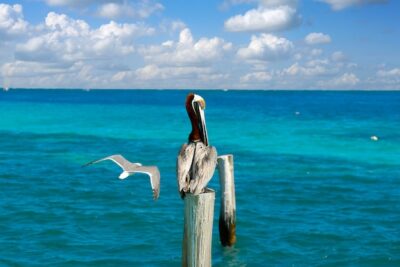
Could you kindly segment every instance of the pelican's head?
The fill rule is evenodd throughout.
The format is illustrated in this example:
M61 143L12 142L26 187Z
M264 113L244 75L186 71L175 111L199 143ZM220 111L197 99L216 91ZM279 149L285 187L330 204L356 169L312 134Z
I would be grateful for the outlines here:
M192 105L194 108L194 104L197 103L202 110L205 110L206 105L205 101L200 95L194 94L193 95Z
M188 139L191 141L195 141L200 138L202 142L206 145L208 145L208 138L206 126L205 119L204 111L206 106L205 100L200 96L193 93L189 93L186 99L186 109L188 113L190 119L192 123L192 132ZM199 131L199 133L196 132Z

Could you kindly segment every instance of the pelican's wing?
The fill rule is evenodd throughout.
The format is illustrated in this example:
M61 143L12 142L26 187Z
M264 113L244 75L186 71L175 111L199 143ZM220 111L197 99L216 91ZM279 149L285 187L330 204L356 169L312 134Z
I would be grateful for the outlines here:
M140 164L134 163L132 163L127 160L121 155L112 155L101 159L90 162L84 165L85 166L86 166L97 163L102 161L109 160L110 160L114 162L123 169L123 171L127 172L131 172L132 171L138 166L140 166Z
M206 146L202 143L198 143L196 148L195 163L195 179L190 180L190 192L196 195L201 193L211 179L214 173L216 167L217 161L217 152L215 147L211 146Z
M156 199L159 197L160 189L160 174L159 170L157 166L138 166L140 167L136 167L133 171L133 173L144 173L150 176L150 181L153 193L153 198Z
M189 176L189 172L191 168L193 160L195 145L192 143L188 144L183 144L178 155L177 160L176 171L178 186L179 191L181 195L182 198L184 194L188 189L189 181L190 177Z

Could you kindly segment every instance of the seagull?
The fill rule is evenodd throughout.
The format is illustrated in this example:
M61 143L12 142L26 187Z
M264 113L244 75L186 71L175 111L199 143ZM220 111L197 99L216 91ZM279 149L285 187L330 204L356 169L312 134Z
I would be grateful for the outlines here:
M217 162L217 152L215 147L209 145L207 132L204 113L205 105L205 101L201 96L191 93L186 97L186 109L192 126L192 130L188 138L188 143L183 144L177 158L177 179L179 188L179 192L182 198L184 198L186 193L190 193L197 195L203 192L214 173Z
M157 166L144 166L140 163L132 163L127 160L121 155L112 155L107 157L87 163L83 166L86 166L107 160L111 160L112 161L122 168L123 172L120 174L119 179L124 179L136 173L143 173L149 175L150 179L151 187L152 187L153 195L154 200L158 199L160 191L160 174L159 170Z

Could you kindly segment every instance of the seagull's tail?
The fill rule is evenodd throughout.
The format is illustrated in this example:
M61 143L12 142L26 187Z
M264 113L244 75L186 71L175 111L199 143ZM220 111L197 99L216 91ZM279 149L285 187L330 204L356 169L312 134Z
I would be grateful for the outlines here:
M125 171L121 173L119 177L119 179L123 179L127 178L130 174L129 172Z

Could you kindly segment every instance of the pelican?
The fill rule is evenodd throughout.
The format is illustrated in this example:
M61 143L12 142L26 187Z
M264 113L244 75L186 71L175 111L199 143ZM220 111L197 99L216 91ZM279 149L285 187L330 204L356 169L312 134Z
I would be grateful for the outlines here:
M188 143L183 144L177 158L177 177L179 192L183 199L186 193L191 193L195 195L202 193L213 175L217 162L217 152L215 148L209 145L204 112L205 106L205 101L201 96L191 93L186 97L186 110L190 119L192 128L188 138Z
M112 155L107 157L87 163L83 166L86 166L107 160L111 160L112 161L122 168L123 172L120 174L119 179L124 179L136 173L143 173L149 175L152 189L153 193L153 197L155 200L159 197L160 187L160 175L159 170L157 166L144 166L140 163L132 163L127 160L121 155Z

